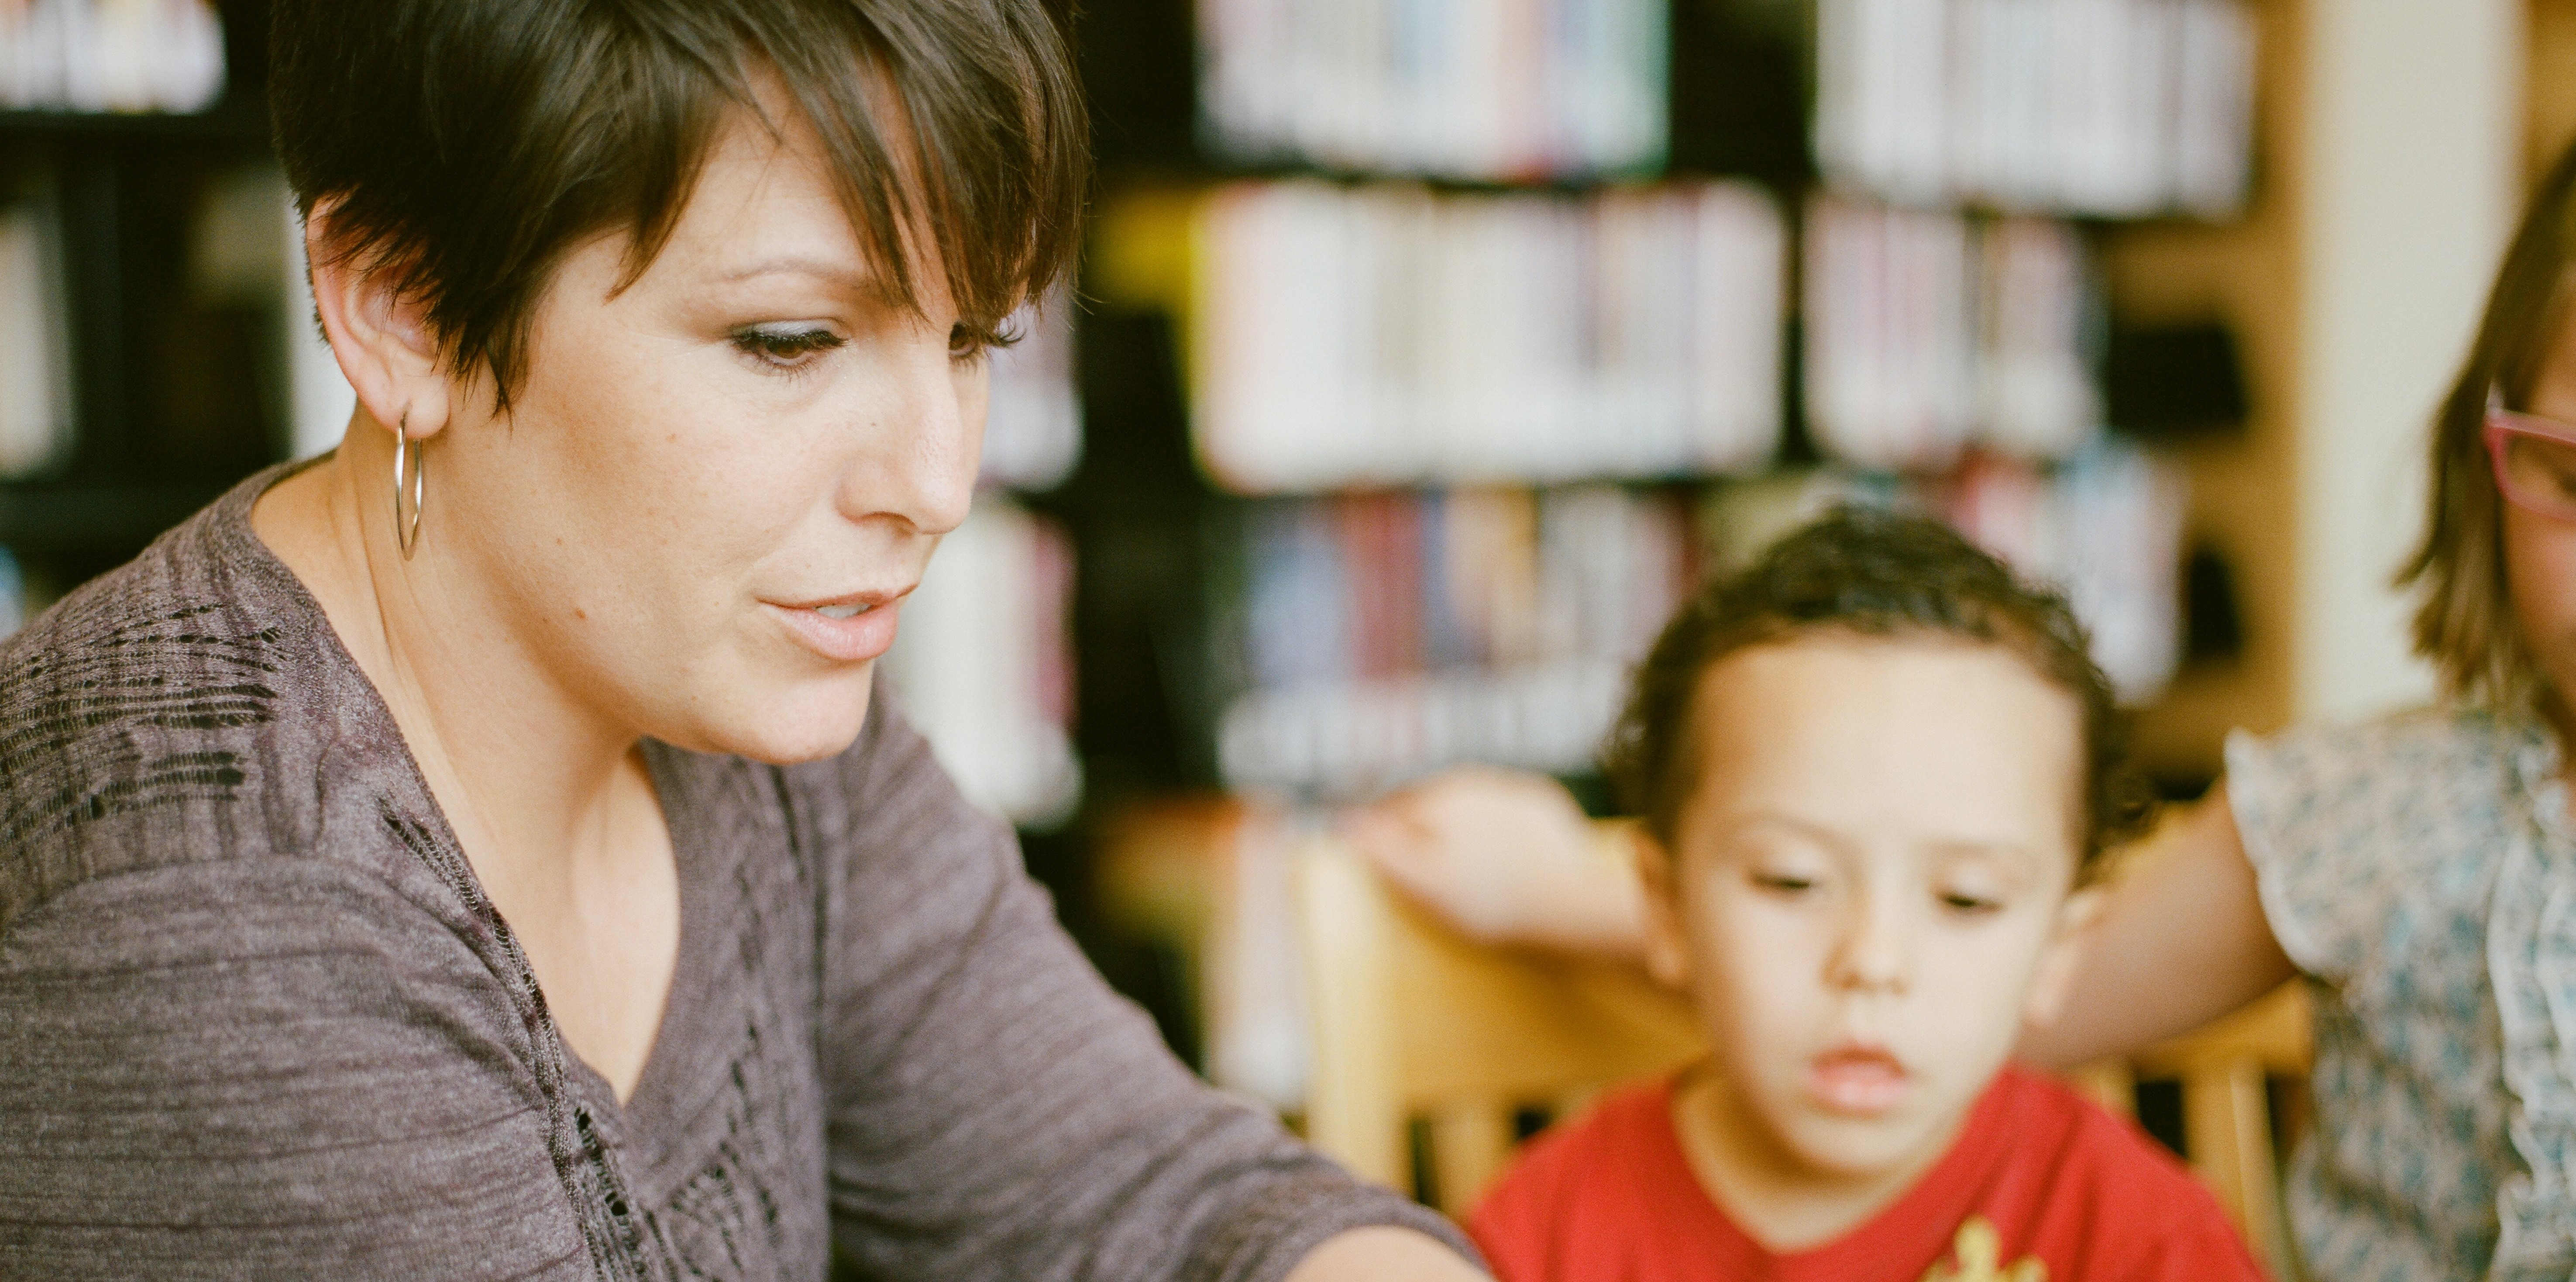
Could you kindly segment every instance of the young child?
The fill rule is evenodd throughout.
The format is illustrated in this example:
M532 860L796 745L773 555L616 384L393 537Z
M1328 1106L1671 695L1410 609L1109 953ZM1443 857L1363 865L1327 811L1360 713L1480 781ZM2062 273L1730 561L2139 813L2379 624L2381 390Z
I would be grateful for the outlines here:
M2319 1282L2555 1278L2576 1275L2576 820L2568 806L2576 682L2576 147L2537 186L2492 290L2471 350L2433 425L2425 539L2399 580L2418 594L2415 646L2445 677L2444 704L2353 727L2315 727L2228 743L2226 778L2206 801L2156 835L2107 904L2060 1020L2024 1041L2023 1054L2057 1066L2123 1053L2196 1027L2304 974L2315 1002L2314 1129L2294 1160L2285 1200L2306 1273ZM1354 828L1388 873L1476 934L1634 955L1644 932L1636 888L1581 890L1562 836L1572 804L1545 783L1463 773L1406 794Z
M2004 1064L2024 1023L2053 1014L2095 895L2084 883L2101 850L2141 822L2146 808L2122 782L2112 697L2069 611L1936 522L1846 510L1786 538L1754 565L1686 603L1642 666L1612 746L1612 776L1648 828L1646 961L1660 977L1686 986L1713 1048L1707 1061L1670 1080L1633 1088L1542 1137L1481 1204L1469 1227L1504 1282L1994 1278L2248 1279L2260 1274L2212 1198L2150 1140L2050 1081Z

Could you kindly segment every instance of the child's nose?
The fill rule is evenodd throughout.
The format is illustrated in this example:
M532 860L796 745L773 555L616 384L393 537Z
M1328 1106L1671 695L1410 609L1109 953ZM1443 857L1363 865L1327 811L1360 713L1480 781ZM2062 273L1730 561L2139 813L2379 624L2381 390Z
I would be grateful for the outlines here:
M1830 964L1829 981L1838 989L1901 996L1910 986L1914 947L1912 923L1897 896L1879 894L1858 896L1853 903L1851 919Z

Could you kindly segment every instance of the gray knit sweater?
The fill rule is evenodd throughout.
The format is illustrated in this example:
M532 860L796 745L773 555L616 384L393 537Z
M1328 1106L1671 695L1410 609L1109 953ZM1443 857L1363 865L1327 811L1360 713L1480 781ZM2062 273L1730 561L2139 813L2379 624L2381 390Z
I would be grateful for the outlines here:
M0 647L0 1278L822 1279L835 1243L872 1278L1273 1280L1324 1237L1359 1224L1403 1224L1458 1239L1426 1211L1349 1179L1252 1110L1199 1085L1083 961L1022 869L1011 832L967 806L882 691L859 742L837 759L788 768L649 746L681 873L677 974L657 1044L628 1104L563 1045L517 943L484 896L384 706L301 585L249 530L248 510L278 469L251 480Z

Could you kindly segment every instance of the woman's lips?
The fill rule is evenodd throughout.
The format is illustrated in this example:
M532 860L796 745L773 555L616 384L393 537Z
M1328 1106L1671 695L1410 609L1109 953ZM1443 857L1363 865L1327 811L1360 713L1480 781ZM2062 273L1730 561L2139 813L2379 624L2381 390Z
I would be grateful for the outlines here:
M1828 1052L1811 1060L1807 1083L1809 1096L1826 1111L1856 1118L1872 1118L1883 1115L1901 1103L1910 1086L1910 1076L1899 1059L1883 1048L1867 1046L1846 1046Z
M763 607L778 616L792 634L820 657L840 663L860 663L882 656L895 641L902 594L891 594L873 601L857 600L826 602L810 605L785 605L763 601Z

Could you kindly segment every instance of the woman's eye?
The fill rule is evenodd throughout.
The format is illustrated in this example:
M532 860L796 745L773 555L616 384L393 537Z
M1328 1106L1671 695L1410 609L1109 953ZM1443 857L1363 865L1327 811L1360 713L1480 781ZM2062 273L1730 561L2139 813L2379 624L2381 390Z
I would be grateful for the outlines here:
M798 326L779 326L763 325L745 327L734 332L730 338L738 350L770 370L790 373L799 371L811 365L819 355L841 346L845 340L827 327L810 325Z
M2566 466L2553 466L2550 470L2550 476L2554 487L2562 497L2576 498L2576 467Z
M1018 334L1010 329L960 322L952 326L949 338L949 352L952 360L963 362L984 359L993 349L1010 347L1018 341Z

